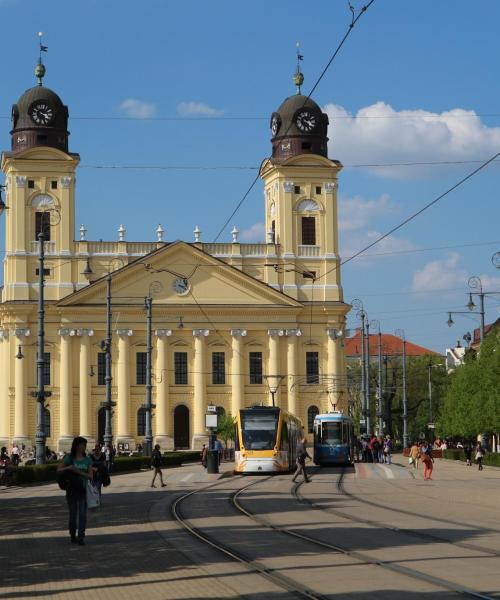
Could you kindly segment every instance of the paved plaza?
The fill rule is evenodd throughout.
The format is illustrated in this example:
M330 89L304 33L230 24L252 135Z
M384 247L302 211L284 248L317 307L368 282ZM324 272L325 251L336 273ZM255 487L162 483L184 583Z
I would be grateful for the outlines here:
M103 495L103 507L88 516L87 546L71 546L66 528L67 512L64 495L55 484L0 490L1 519L0 524L0 600L30 598L65 599L171 599L200 600L205 598L296 599L297 593L282 584L288 581L312 591L312 598L447 600L478 592L482 598L500 598L500 536L498 495L500 490L500 469L487 468L481 473L460 463L436 460L434 481L424 482L421 474L403 464L385 465L360 464L353 470L310 468L313 482L294 490L289 476L263 477L222 477L207 474L203 468L194 464L167 471L167 488L150 489L151 472L117 475ZM172 516L171 504L189 491L198 491L179 504L179 510L194 528L226 547L251 559L251 566L232 560L187 532ZM321 541L322 548L302 539L285 536L280 527ZM238 503L256 519L234 509ZM338 545L336 552L327 545ZM236 505L234 496L240 490Z

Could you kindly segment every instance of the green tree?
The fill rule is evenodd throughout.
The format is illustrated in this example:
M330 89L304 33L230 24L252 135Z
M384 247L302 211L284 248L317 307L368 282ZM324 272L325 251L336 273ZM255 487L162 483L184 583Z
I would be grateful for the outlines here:
M223 414L218 417L218 425L216 433L224 442L226 450L228 446L228 441L234 441L235 437L235 428L236 418L232 417L230 413L226 414Z

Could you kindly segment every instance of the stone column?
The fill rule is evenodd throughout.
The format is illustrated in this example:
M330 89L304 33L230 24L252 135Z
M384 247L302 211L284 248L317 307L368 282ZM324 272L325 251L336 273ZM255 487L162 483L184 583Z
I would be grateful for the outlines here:
M302 331L299 329L286 329L286 335L288 340L287 355L287 371L288 393L288 412L298 417L298 402L297 371L297 353L298 337L302 336Z
M66 451L70 449L73 438L73 394L72 371L72 338L77 331L65 328L58 331L61 338L60 343L59 388L59 435L58 446L59 450Z
M194 343L194 364L193 383L194 387L193 404L194 413L193 417L194 427L194 434L192 440L192 448L195 449L201 448L202 444L208 442L208 437L205 426L206 382L204 371L205 362L204 351L204 340L209 334L209 330L203 329L193 329Z
M268 329L269 343L269 356L267 374L267 383L270 388L276 388L276 391L274 395L274 402L277 407L281 405L281 395L280 390L282 378L280 363L280 337L284 336L285 331L281 329ZM270 392L269 397L269 404L272 405L272 395Z
M91 433L92 429L90 416L91 404L91 383L89 371L90 367L90 339L95 332L91 329L78 329L77 334L80 338L79 376L79 398L80 402L79 425L79 434L88 440L89 448L95 441Z
M27 404L28 403L27 390L27 377L28 349L25 345L25 340L30 334L30 330L26 328L19 328L14 330L15 335L13 352L15 356L18 354L19 346L21 346L21 351L25 358L16 358L14 362L14 382L15 388L14 411L14 432L13 441L17 441L18 445L25 444L27 448L31 449L32 443L28 433Z
M4 446L8 447L10 444L10 402L9 398L10 376L10 363L9 340L8 330L0 330L0 362L2 373L0 380L0 446Z
M232 338L232 350L231 373L231 394L232 398L231 409L231 413L233 417L237 416L239 410L244 407L244 379L243 372L244 368L243 353L243 338L247 335L247 331L244 329L233 329L230 331Z
M328 382L329 398L334 406L328 406L328 410L334 408L337 410L342 410L347 414L348 407L347 400L345 374L342 370L342 349L341 345L343 332L338 328L328 328L327 333L328 338L327 353Z
M116 437L117 443L128 443L131 450L135 445L134 438L130 430L130 342L129 338L133 335L133 331L129 329L117 329L116 332L118 339L117 376L117 430Z
M156 430L154 438L154 443L160 445L162 451L174 449L174 441L172 436L169 432L169 420L168 395L169 385L172 375L168 370L168 339L172 334L172 330L168 329L157 329L155 333L157 340L157 349L155 374L156 392Z

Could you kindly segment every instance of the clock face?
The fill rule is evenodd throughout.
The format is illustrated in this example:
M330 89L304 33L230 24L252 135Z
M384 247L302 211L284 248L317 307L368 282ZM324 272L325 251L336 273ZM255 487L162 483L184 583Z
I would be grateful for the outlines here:
M276 136L280 128L281 124L281 120L280 116L276 113L275 112L272 116L271 121L271 131L273 136Z
M180 277L177 277L173 283L173 288L176 293L180 295L186 294L189 290L190 288L188 280L184 278Z
M295 123L297 127L300 131L307 132L312 131L316 127L317 123L317 118L314 113L307 109L300 109L297 113L295 117Z
M41 125L47 125L52 121L54 116L54 112L51 106L47 103L43 101L38 101L31 106L29 110L29 114L34 123Z

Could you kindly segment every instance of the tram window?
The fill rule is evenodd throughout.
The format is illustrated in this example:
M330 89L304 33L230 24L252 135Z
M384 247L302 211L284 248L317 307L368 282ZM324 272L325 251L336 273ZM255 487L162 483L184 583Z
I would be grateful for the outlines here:
M243 445L248 450L271 450L275 447L278 421L278 411L271 413L263 414L244 412L242 410L241 417Z
M239 434L238 425L236 422L235 426L234 443L234 449L235 451L239 451L240 450L239 439Z
M339 422L324 422L322 425L322 430L321 443L328 445L337 445L342 443L342 424Z
M289 437L288 428L287 424L284 422L282 423L281 438L281 445L280 450L283 451L288 451L289 449Z

